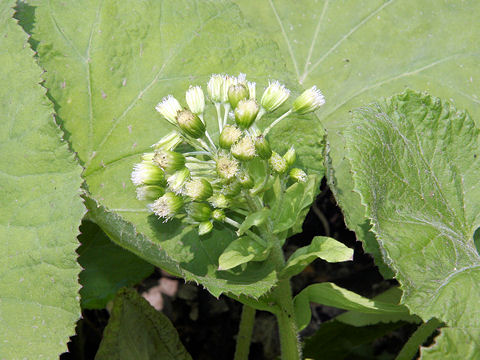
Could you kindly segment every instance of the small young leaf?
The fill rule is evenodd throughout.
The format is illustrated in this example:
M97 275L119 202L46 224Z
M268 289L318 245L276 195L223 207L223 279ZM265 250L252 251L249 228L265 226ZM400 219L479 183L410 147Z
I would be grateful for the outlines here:
M239 228L237 232L239 236L243 235L246 230L253 226L258 226L263 224L268 218L270 214L270 209L265 208L257 212L251 214L246 217L244 221Z
M338 241L329 237L319 236L315 236L310 245L298 249L291 255L286 264L285 267L280 275L280 278L289 278L299 273L309 264L316 259L320 258L329 262L340 262L352 260L353 254L353 250L347 247Z
M154 267L132 253L124 249L112 242L104 232L95 224L85 220L80 228L81 234L78 238L82 245L76 250L79 255L78 262L85 269L80 273L79 281L82 286L80 290L82 308L95 309L100 309L105 307L108 301L112 300L119 289L124 286L129 286L136 283L153 272Z
M267 258L270 249L262 247L259 243L247 236L234 239L219 257L219 265L218 270L227 270L250 261L262 261Z
M175 329L167 317L155 309L133 289L123 288L116 296L109 322L104 332L103 338L96 356L95 360L128 360L132 359L143 360L163 359L168 360L191 360L191 357L184 348Z
M274 233L279 233L288 230L298 224L303 222L306 212L302 211L309 208L319 190L319 183L322 178L318 175L309 175L307 181L304 183L296 183L289 187L284 193L279 196L272 209L272 213L271 217L274 222ZM299 231L297 226L296 232Z
M294 299L295 314L298 327L300 330L307 326L310 321L311 315L311 311L309 303L312 302L347 310L353 310L369 314L377 314L400 313L408 314L408 310L406 307L369 299L361 296L355 293L337 286L336 284L326 282L311 285L301 291Z

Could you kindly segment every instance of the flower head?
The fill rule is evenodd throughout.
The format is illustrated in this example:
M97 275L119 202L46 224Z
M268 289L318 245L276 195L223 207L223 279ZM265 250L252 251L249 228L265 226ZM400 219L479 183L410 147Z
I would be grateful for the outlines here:
M209 198L213 193L213 189L209 181L203 178L197 178L190 181L185 184L185 194L194 200L199 201L205 200Z
M167 192L153 203L149 205L150 210L154 212L158 217L163 218L165 222L169 220L181 209L184 204L182 197L177 195L172 192Z
M230 125L226 125L223 129L220 135L219 139L219 143L220 147L221 147L228 150L235 143L236 143L241 136L242 133L240 129L239 130L236 126Z
M182 111L182 108L178 100L171 95L169 95L163 99L156 107L156 110L172 124L176 125L176 118L178 111Z
M157 199L163 195L164 195L165 191L165 190L162 186L154 185L144 185L136 188L137 199L140 200L146 200L151 201Z
M249 128L253 123L260 109L256 101L252 99L245 99L239 101L237 106L234 112L235 116L235 120L238 126L243 129Z
M161 169L156 166L151 162L146 161L142 161L142 162L135 165L131 177L132 183L137 186L146 185L158 185L164 183L164 173Z
M293 111L299 114L305 114L316 110L325 103L325 99L323 95L320 90L318 90L316 86L312 86L312 87L304 91L294 102L292 106Z
M225 156L221 156L217 159L216 163L216 167L218 175L222 178L226 180L233 180L235 177L238 171L239 167L238 161L229 157Z
M190 173L188 169L186 168L182 168L184 169L179 170L167 178L167 182L169 187L174 193L179 194L183 192L183 187L189 178L190 177Z
M292 168L289 173L289 177L293 180L297 182L306 182L307 178L307 174L302 170L298 168Z
M269 160L269 163L271 167L276 173L283 174L287 170L288 166L286 160L276 152L272 152L272 155Z
M179 132L175 130L173 130L173 131L161 138L158 142L151 146L156 150L174 150L178 145L182 143L182 138Z
M285 102L288 98L290 94L290 91L277 81L269 82L269 85L264 92L261 99L261 104L267 112L273 112Z
M199 138L204 135L205 131L205 125L198 116L191 111L186 109L178 111L176 119L179 126L184 132L193 138Z
M186 101L188 106L193 113L199 115L197 114L202 114L204 111L205 105L205 101L204 94L200 86L190 86L186 93Z
M166 150L157 151L153 157L153 162L166 172L173 172L182 169L185 165L185 157L181 154L177 152Z
M242 161L247 161L253 159L256 153L255 150L255 145L250 136L244 136L244 137L232 146L231 149L232 155L236 158Z

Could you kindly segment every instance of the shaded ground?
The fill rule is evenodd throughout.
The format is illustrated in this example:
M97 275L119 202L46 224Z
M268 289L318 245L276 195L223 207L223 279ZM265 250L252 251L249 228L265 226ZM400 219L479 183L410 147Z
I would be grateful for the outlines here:
M163 311L172 321L178 332L183 343L194 359L203 360L215 358L217 360L232 359L235 348L235 337L237 333L241 310L241 304L223 296L218 300L202 289L192 284L185 284L183 280L174 278L158 269L152 275L136 287L155 306ZM386 290L396 284L395 280L384 280L374 265L372 258L363 252L361 243L356 242L354 233L345 228L343 216L327 186L323 183L322 192L317 198L304 223L303 232L289 239L285 248L288 255L299 247L308 245L315 235L328 235L355 249L354 260L350 262L331 264L318 259L301 273L292 279L292 287L295 294L305 287L313 283L329 281L367 297L372 297ZM69 347L69 352L62 355L61 360L82 360L93 359L100 343L103 330L108 321L108 312L104 310L85 310L77 326L77 336L72 337ZM275 320L271 314L264 312L257 312L255 327L250 355L250 359L274 359L278 354L279 344ZM414 330L415 326L407 325L376 341L373 345L374 358L388 359L394 357ZM311 336L322 323L342 312L338 309L317 305L312 307L312 322L300 335Z

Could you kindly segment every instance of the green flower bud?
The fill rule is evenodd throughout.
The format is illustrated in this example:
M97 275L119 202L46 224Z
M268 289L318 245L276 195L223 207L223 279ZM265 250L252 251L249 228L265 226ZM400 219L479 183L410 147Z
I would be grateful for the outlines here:
M208 82L207 86L207 90L210 98L214 103L220 103L222 100L222 90L224 81L224 77L221 75L217 74L213 74Z
M245 99L249 97L249 91L246 85L245 85L241 83L237 84L234 84L229 87L228 92L228 99L230 104L233 109L236 108L237 105L239 101Z
M211 232L213 228L213 225L211 221L200 222L198 229L198 232L199 236L205 235Z
M211 196L208 200L212 206L213 206L216 208L222 208L220 209L228 208L230 202L229 201L225 195L220 193L217 193Z
M282 174L288 169L288 166L286 160L276 152L272 152L272 155L269 160L270 167L277 173Z
M245 171L241 171L237 176L238 181L242 187L243 188L247 189L251 189L254 185L254 181L252 177Z
M325 99L321 91L316 88L316 86L313 86L305 91L296 99L292 105L292 110L299 114L305 114L316 110L325 103Z
M220 156L216 161L216 167L218 175L222 178L226 180L233 180L235 177L238 170L238 161L234 159L224 156Z
M224 211L220 209L216 209L212 211L212 219L217 220L215 221L223 222L226 216L225 215Z
M199 117L195 114L189 110L185 109L179 111L177 115L177 121L180 128L188 135L194 138L199 138L204 135L205 131L205 125Z
M135 165L133 171L131 175L131 180L135 186L146 185L160 185L164 183L165 176L163 171L151 162L146 161L142 161L142 162Z
M183 187L188 180L190 176L190 171L186 168L182 168L184 169L179 170L172 175L168 177L167 181L168 185L171 190L172 191L177 194L182 192L183 188Z
M263 135L262 135L255 137L255 146L257 153L260 157L261 158L265 160L269 159L272 154L272 151L268 141L267 140Z
M292 168L289 173L290 178L295 181L298 182L306 182L307 178L307 174L302 170L298 168Z
M212 211L211 207L207 204L198 202L190 202L186 207L186 211L189 217L196 221L201 222L210 220L211 215Z
M247 161L253 159L256 153L255 150L255 146L250 136L245 136L231 147L231 152L234 157L242 161Z
M156 150L174 150L178 145L182 143L182 138L179 132L175 130L165 136L161 138L158 142L151 146Z
M194 200L199 201L205 200L212 196L213 192L212 186L206 179L202 178L198 178L185 183L185 194Z
M296 159L296 154L295 150L293 146L291 146L289 150L285 153L283 157L285 160L288 166L292 166Z
M167 150L160 150L162 151L157 151L153 157L153 163L157 165L166 172L169 173L182 169L185 165L185 158L182 154L175 152Z
M254 99L247 99L245 100L240 100L237 105L234 112L235 116L235 120L238 126L243 129L249 128L253 123L260 109L257 103Z
M176 125L176 118L178 111L179 111L183 110L180 104L177 99L176 99L171 95L169 95L163 99L162 100L156 107L156 110L163 116L172 124Z
M237 142L240 137L242 133L240 129L239 130L236 126L230 125L226 125L223 129L220 135L219 140L220 147L221 147L228 150L235 142Z
M223 186L221 192L228 197L234 197L238 195L241 192L242 188L241 184L239 182L236 181L232 182Z
M266 89L262 96L261 100L261 104L264 109L268 112L272 112L282 105L288 98L290 94L290 91L277 81L268 83L270 84Z
M158 217L163 218L165 222L172 218L182 207L184 203L183 198L171 192L168 192L158 199L152 204L149 205L149 207Z
M155 200L164 195L165 191L163 187L156 185L145 185L136 188L137 199L140 200L144 200L151 201Z
M237 83L237 79L234 77L229 75L225 75L224 77L223 75L223 84L221 94L221 98L223 103L227 103L229 101L228 96L228 91L231 85L233 85Z
M200 86L190 86L186 93L186 100L187 104L192 112L195 114L201 114L204 112L205 104L204 94Z

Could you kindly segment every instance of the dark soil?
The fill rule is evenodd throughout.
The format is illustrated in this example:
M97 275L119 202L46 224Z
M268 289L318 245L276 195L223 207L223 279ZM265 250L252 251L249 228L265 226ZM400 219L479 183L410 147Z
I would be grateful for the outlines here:
M356 241L354 233L346 228L342 214L331 192L323 182L321 192L305 220L302 233L296 235L288 240L285 250L287 256L300 247L308 245L313 237L319 235L327 235L336 239L354 249L354 261L333 264L320 260L316 260L300 274L292 278L292 287L295 294L310 284L328 281L367 297L372 297L395 285L396 280L385 280L378 271L370 255L364 253L360 242ZM242 304L223 296L217 299L201 288L193 284L186 284L179 278L178 291L174 296L163 295L163 311L172 321L184 345L195 360L204 360L209 359L222 360L233 359L236 337ZM82 360L93 359L100 343L103 330L108 321L108 312L104 310L83 310L83 318L77 323L77 335L72 337L69 345L69 352L61 355L61 360ZM250 352L250 359L275 359L279 354L279 343L275 320L271 313L257 311L255 327ZM415 325L407 325L372 343L374 358L389 359L394 357L415 329ZM337 309L319 305L312 305L312 323L300 333L304 337L314 334L320 324L331 319L343 311ZM152 275L136 287L141 293L159 284L159 279L170 276L158 269ZM324 215L323 224L318 215L319 211Z

